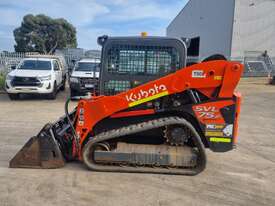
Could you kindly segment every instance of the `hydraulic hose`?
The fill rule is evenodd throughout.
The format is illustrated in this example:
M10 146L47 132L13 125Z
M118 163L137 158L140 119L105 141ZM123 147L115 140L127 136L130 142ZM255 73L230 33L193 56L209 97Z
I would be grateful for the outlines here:
M78 137L73 124L70 118L69 112L68 111L68 107L69 103L71 100L72 99L68 98L65 103L65 114L67 118L69 124L72 130L73 136L74 139L76 143L78 148L76 149L79 149L79 144Z

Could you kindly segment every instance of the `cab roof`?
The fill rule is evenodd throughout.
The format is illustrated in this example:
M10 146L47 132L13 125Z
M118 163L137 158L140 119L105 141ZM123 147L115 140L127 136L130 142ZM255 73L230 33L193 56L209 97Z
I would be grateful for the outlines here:
M37 58L42 59L60 59L60 56L54 55L46 55L40 54L36 54L34 55L26 55L25 59L26 58L28 58L39 59Z
M46 61L51 61L54 59L50 58L42 58L38 57L40 58L29 57L26 57L22 59L25 60L33 60Z

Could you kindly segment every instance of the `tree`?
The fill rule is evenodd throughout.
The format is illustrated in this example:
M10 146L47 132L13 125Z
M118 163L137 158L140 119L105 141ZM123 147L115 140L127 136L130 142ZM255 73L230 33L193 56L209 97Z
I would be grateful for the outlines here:
M63 18L55 19L41 14L36 16L29 14L24 16L20 27L14 30L14 36L16 44L14 47L16 52L38 52L48 54L52 54L56 49L71 48L76 48L77 46L76 34L76 30L74 26L64 19Z

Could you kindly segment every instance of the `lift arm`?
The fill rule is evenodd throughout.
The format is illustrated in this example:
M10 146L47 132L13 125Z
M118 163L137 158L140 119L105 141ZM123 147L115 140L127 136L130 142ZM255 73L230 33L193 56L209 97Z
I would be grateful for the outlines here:
M94 127L99 121L116 113L137 105L157 99L161 97L181 92L190 89L197 89L210 98L217 88L219 89L218 98L232 98L236 87L240 79L243 69L243 65L237 62L231 62L221 60L223 61L212 61L193 65L189 67L183 68L173 73L161 78L113 96L102 96L92 99L79 101L77 109L76 132L80 139L81 146L88 135L88 134L92 132Z

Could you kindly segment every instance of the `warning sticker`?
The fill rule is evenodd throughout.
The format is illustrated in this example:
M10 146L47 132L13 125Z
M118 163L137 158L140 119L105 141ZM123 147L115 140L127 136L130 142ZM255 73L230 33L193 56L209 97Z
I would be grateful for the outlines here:
M223 133L224 132L216 131L206 131L205 135L207 136L211 136L222 137L224 136Z
M233 124L208 124L206 125L205 136L210 137L232 137L233 131Z
M222 76L214 76L214 80L222 80Z
M192 78L206 78L206 76L203 70L193 70L192 73Z

